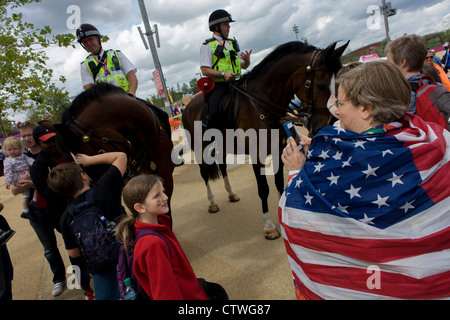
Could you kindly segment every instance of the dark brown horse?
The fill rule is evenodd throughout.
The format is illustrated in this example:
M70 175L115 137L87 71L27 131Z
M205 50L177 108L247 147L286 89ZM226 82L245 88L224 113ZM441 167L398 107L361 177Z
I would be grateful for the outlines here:
M143 173L150 173L157 174L164 179L164 186L170 201L173 190L173 179L172 174L174 167L171 157L172 145L171 138L163 121L156 114L154 110L141 100L129 96L121 89L105 83L101 83L77 96L72 103L70 108L65 111L60 124L54 124L57 134L57 143L59 148L68 152L92 155L107 152L123 151L128 155L128 167L124 179L128 180L134 176ZM95 181L105 172L106 166L86 167L87 174Z
M266 239L277 239L280 235L271 220L268 205L269 187L264 173L265 167L265 155L271 154L277 189L281 195L284 189L283 167L280 156L286 140L286 135L280 124L280 120L285 117L288 106L295 93L306 107L309 115L308 130L313 135L328 122L330 115L326 107L330 92L330 84L333 77L341 67L340 58L349 43L335 50L336 42L323 50L297 42L290 42L278 47L251 71L243 76L236 84L232 85L231 95L224 99L236 118L233 126L228 123L219 128L224 138L223 144L217 136L215 142L218 154L209 150L197 150L199 146L212 148L202 140L207 140L202 133L200 119L203 102L202 96L195 97L183 112L183 125L189 134L187 135L191 148L195 153L202 177L206 182L210 213L219 211L208 181L218 179L220 169L230 201L239 201L239 197L233 193L227 176L225 158L227 153L242 153L251 155L253 167L258 187L258 194L262 202L262 214L264 221L264 231ZM238 134L227 139L226 128L246 133L239 144ZM256 140L251 141L252 134L256 134ZM211 158L218 163L211 164ZM225 145L235 147L225 149Z

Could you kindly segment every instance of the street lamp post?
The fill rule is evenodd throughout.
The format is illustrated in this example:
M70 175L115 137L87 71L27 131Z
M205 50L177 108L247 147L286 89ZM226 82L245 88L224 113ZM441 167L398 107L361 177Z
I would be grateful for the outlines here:
M392 7L391 2L388 2L387 5L385 0L382 0L382 7L380 7L381 11L383 12L386 35L386 39L388 44L390 42L389 29L388 17L389 17L393 16L397 14L397 9L392 9Z
M164 91L165 99L165 110L169 115L173 115L170 107L170 103L169 96L165 80L160 62L153 37L153 33L157 33L157 28L155 24L156 31L152 32L144 2L144 0L138 0L139 5L144 25L145 29L145 34L147 37L154 63L155 67L159 72ZM140 28L139 29L143 42L147 50L148 47L146 43ZM159 48L159 39L157 35L158 45Z

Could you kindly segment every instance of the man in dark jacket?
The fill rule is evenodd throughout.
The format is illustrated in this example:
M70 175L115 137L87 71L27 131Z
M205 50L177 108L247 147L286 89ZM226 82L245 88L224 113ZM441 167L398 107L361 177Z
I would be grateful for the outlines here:
M60 219L68 204L68 199L64 196L55 192L48 187L47 182L47 178L50 171L58 164L72 161L69 154L61 154L56 146L55 139L55 133L51 132L39 125L33 131L33 138L41 147L41 151L30 169L30 176L38 194L37 201L40 214L38 218L34 221L30 222L44 248L44 254L54 275L53 280L54 286L51 295L56 296L62 293L66 285L65 267L58 248L54 229L61 233L60 223ZM71 259L72 265L78 265L81 270L81 286L86 293L92 291L89 287L89 275L82 263Z

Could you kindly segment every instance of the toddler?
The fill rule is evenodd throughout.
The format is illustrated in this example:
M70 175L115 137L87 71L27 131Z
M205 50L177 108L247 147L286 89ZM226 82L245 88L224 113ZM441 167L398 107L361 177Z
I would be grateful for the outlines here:
M34 161L35 160L27 156L23 153L24 147L20 139L15 137L9 137L5 139L3 149L7 157L4 161L4 169L5 185L7 189L10 189L11 185L15 185L20 179L19 174L25 174L30 168ZM31 219L32 215L29 208L30 202L30 189L22 193L23 197L23 203L22 201L23 211L20 217L27 219ZM34 194L33 200L34 204L36 201L36 197Z

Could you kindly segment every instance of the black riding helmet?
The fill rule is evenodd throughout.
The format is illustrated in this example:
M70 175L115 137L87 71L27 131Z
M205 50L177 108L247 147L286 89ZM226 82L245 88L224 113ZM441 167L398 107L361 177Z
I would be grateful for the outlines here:
M212 12L209 18L209 28L211 32L218 31L215 27L220 25L220 23L227 22L235 22L235 20L232 20L231 14L230 14L226 11L222 9L215 10L217 11Z
M96 27L90 24L83 24L79 27L77 28L76 33L77 40L80 44L81 42L81 40L90 36L96 36L100 37L100 33Z
M100 44L100 49L99 53L101 50L101 35L98 29L94 26L90 24L83 24L77 28L76 33L77 40L83 48L84 48L83 44L81 42L83 39L92 36L97 36L98 39Z

